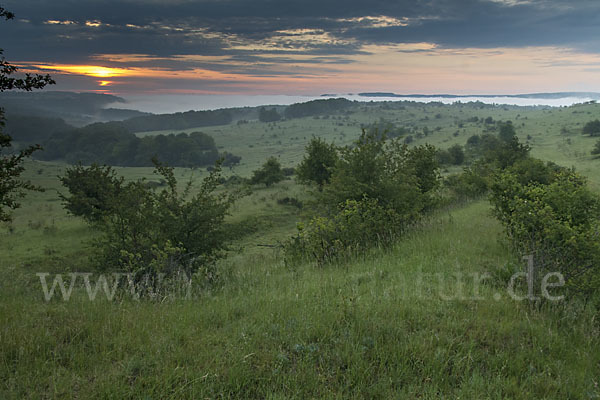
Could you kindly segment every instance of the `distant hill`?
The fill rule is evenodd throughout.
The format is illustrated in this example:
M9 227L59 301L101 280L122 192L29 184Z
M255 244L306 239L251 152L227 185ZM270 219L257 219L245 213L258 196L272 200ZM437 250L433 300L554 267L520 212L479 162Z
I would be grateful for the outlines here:
M227 109L220 110L200 111L192 111L169 114L162 114L141 116L128 119L122 122L129 131L134 133L148 131L171 130L181 130L199 127L225 125L230 124L233 120L232 113Z
M334 99L324 99L314 100L302 103L296 103L289 106L285 110L284 114L286 118L299 118L318 115L328 114L348 109L355 104L351 101L344 98L336 98Z
M580 98L585 99L600 100L600 93L590 92L566 92L544 93L518 94L513 95L497 94L475 94L469 95L439 94L399 94L388 92L364 92L357 95L364 97L389 97L412 98L430 98L434 97L439 98L468 98L472 97L487 98L503 97L512 98L550 99L570 98Z
M18 115L25 115L50 118L60 118L73 126L83 126L91 123L115 120L122 120L150 114L134 110L105 108L111 104L126 102L123 98L106 94L48 91L44 92L6 92L0 93L0 106L4 108L7 114Z

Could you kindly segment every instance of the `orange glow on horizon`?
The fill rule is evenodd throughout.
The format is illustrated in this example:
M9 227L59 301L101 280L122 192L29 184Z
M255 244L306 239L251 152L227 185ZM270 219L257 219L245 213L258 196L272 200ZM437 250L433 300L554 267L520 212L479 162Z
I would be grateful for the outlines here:
M450 49L437 47L433 42L391 45L366 45L361 48L362 53L325 58L307 54L262 54L260 61L253 63L238 60L231 56L177 55L170 57L158 57L142 54L112 54L96 55L89 65L55 64L32 61L20 63L21 72L46 73L79 77L94 77L93 84L100 88L119 88L118 92L170 93L283 94L355 93L380 91L401 93L508 94L549 91L592 91L600 86L600 55L579 52L568 48L542 47L482 49L476 48ZM107 65L120 65L116 68L92 64L96 62ZM159 66L151 61L162 61ZM194 62L203 66L194 68Z
M80 65L31 65L34 67L44 70L51 70L73 74L90 76L104 78L132 75L132 71L124 68L112 68L100 66Z

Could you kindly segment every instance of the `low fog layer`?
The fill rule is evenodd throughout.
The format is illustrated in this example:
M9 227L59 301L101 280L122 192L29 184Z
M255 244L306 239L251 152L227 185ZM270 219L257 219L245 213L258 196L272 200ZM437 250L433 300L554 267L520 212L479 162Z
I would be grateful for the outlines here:
M168 95L125 95L126 103L119 103L111 104L107 107L130 109L153 113L167 113L182 112L192 110L208 110L222 108L269 105L288 105L318 99L326 98L330 96L298 96L276 95ZM350 100L365 101L415 101L427 103L432 102L439 102L450 104L458 101L465 102L475 102L479 101L488 104L502 104L524 106L568 106L595 100L591 95L569 95L565 97L554 98L532 98L501 96L495 97L393 97L376 96L372 97L355 94L335 94L330 97L342 97Z

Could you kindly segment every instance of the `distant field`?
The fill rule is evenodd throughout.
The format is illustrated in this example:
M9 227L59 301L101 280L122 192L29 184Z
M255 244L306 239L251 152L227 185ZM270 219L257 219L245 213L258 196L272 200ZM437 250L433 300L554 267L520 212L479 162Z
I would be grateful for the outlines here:
M569 166L573 165L596 182L600 182L596 161L589 153L595 142L594 138L581 136L581 129L586 122L600 117L600 104L585 104L559 108L540 107L488 106L483 107L468 105L428 105L420 103L365 103L351 111L330 116L310 117L271 123L263 123L255 120L241 125L233 124L226 126L189 129L183 132L202 131L214 137L220 149L242 156L242 163L233 170L240 175L247 175L263 163L268 156L277 155L284 166L293 166L302 159L305 146L314 134L339 145L349 144L359 136L361 126L384 120L401 127L411 127L421 132L426 127L430 132L425 138L412 134L415 144L429 143L441 148L446 148L457 143L463 145L471 135L480 134L486 130L485 123L466 122L475 116L479 119L491 117L496 121L513 121L521 141L531 144L534 156ZM142 135L177 133L182 131L157 131L138 134Z

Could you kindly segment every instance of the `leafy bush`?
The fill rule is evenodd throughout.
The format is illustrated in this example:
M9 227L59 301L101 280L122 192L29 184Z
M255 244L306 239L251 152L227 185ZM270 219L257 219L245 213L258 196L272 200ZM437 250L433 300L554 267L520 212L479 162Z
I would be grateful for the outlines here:
M548 183L540 183L537 178L527 183L512 169L498 175L493 185L490 199L496 216L504 226L508 237L515 250L522 255L533 254L539 277L546 272L561 272L565 278L567 285L575 292L589 294L600 288L600 244L598 226L600 215L600 199L587 188L585 179L573 171L548 167L547 173L550 177Z
M455 144L448 149L448 152L450 156L450 160L452 165L461 165L464 163L465 159L465 154L462 146Z
M542 182L542 176L548 171L543 162L529 157L530 148L526 145L521 144L516 136L510 137L506 136L505 140L500 140L497 136L489 134L479 136L471 136L467 142L467 148L471 157L477 158L462 174L452 175L446 178L445 183L446 187L450 189L457 200L463 200L469 198L478 198L488 192L496 174L509 168L519 171L519 176L526 180L537 178Z
M111 213L115 207L123 189L124 181L124 177L118 177L115 171L109 166L100 166L94 163L89 167L85 167L80 164L67 169L64 176L60 178L61 183L68 189L70 196L59 194L67 211L73 215L82 217L88 222L92 223L100 221L103 217Z
M420 146L410 149L396 139L387 142L380 133L364 130L359 140L352 145L339 149L339 157L331 174L330 180L317 195L316 207L322 214L312 218L305 227L300 224L298 235L284 244L286 262L291 263L312 260L321 265L355 255L370 247L388 243L400 235L408 225L416 221L436 204L439 178L435 147Z
M435 148L428 145L409 148L395 139L387 141L377 133L363 131L361 137L351 146L340 148L340 157L331 176L329 184L325 186L319 197L319 202L332 210L349 199L359 201L366 197L378 200L382 207L394 209L399 215L418 215L423 211L432 207L435 202L435 190L439 184L439 174Z
M216 192L219 184L221 169L219 165L205 178L195 194L191 196L192 186L191 180L180 194L177 189L177 182L172 168L156 163L156 171L167 184L161 191L148 189L142 180L124 184L122 178L117 178L109 167L76 167L68 179L80 176L99 178L110 188L113 182L118 189L106 196L108 205L98 212L94 225L102 235L93 242L95 264L102 270L134 273L137 280L144 276L157 276L161 274L172 277L182 272L188 276L199 273L209 283L218 277L214 262L223 256L229 236L224 224L224 219L234 201L239 197L240 193ZM86 207L90 203L82 202Z
M222 165L225 167L229 167L230 169L234 166L239 164L241 160L241 156L237 156L232 154L228 152L222 152L220 156L223 160L223 161Z
M374 246L388 244L401 234L406 225L406 221L393 210L382 206L377 199L364 198L359 201L355 200L347 200L339 206L338 212L331 217L314 217L306 225L298 224L298 234L284 244L286 266L305 262L315 262L319 266L338 261L342 261L360 254Z
M455 196L454 200L463 200L480 198L488 192L489 186L488 180L485 175L480 173L474 168L466 168L462 174L454 174L447 177L444 182L445 186L451 190Z
M552 162L544 162L541 160L531 157L527 157L518 160L507 170L516 176L520 184L525 185L535 183L547 185L554 181L556 174L565 169Z
M386 120L382 118L380 121L364 126L365 129L369 131L377 132L381 134L385 134L386 137L390 138L403 137L410 132L406 127L399 126L392 122Z
M471 135L467 140L467 146L471 146L476 147L478 146L481 139L482 138L478 135Z
M479 139L469 138L467 143L470 157L474 159L483 159L484 162L494 165L495 168L504 169L510 166L515 162L528 156L530 149L527 145L522 144L514 134L507 134L502 140L500 137L492 134L484 134L480 136L475 136ZM511 124L506 126L509 131L513 129Z

